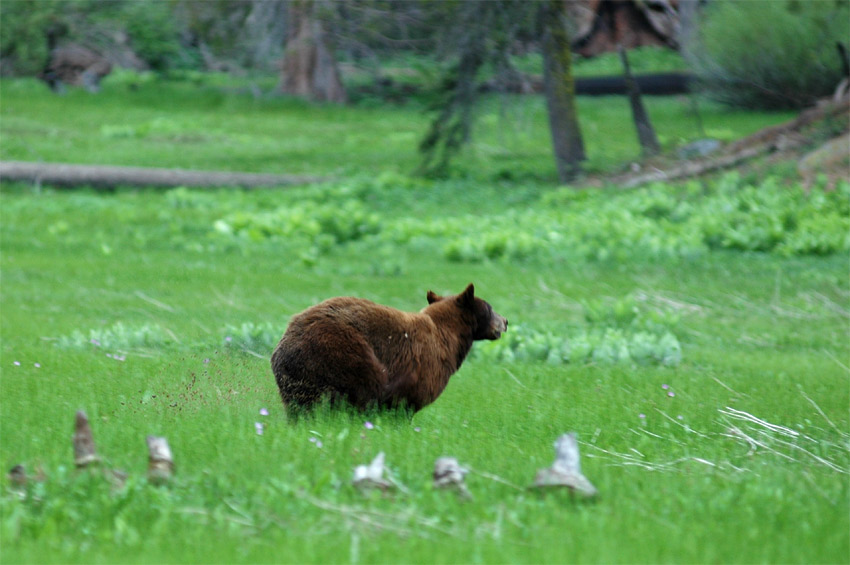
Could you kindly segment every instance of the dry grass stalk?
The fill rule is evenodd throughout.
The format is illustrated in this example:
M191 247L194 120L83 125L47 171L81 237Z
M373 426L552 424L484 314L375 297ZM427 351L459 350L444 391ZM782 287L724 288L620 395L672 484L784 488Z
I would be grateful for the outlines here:
M465 475L469 473L469 469L462 467L456 458L452 457L441 457L436 460L433 477L435 487L443 489L453 489L463 497L471 500L472 496L464 482Z
M428 539L432 537L424 530L432 530L442 535L455 536L452 531L437 526L438 519L418 517L415 510L393 514L352 506L338 505L313 497L299 490L295 496L321 509L340 514L354 523L359 523L380 530L390 531L403 536L410 536L414 535ZM412 522L413 529L399 525Z
M28 480L25 466L21 464L17 464L11 468L7 475L11 487L13 491L20 492L25 490L27 485Z
M787 427L771 423L746 412L727 407L719 412L725 416L727 432L721 435L745 442L750 449L747 455L752 455L759 449L790 461L799 462L796 458L778 448L786 448L794 452L801 453L813 459L817 462L839 473L848 474L850 470L824 457L818 455L800 445L799 441L804 441L818 445L822 444L817 440ZM845 434L836 428L842 438L846 438ZM831 423L824 413L819 410L822 416Z
M384 462L385 458L384 452L380 452L368 465L360 465L355 468L352 482L355 487L362 489L371 489L376 488L384 491L394 489L398 486L383 476L386 469Z
M149 452L148 479L151 483L162 484L168 481L172 478L175 469L172 452L165 437L147 436L146 440Z
M595 497L599 492L582 473L580 466L580 456L576 434L572 432L561 436L554 443L556 454L555 461L551 467L539 470L536 476L533 487L539 488L558 487L567 487L571 492L587 497Z
M79 468L83 468L100 462L100 458L97 454L89 421L84 411L77 411L75 418L75 432L73 436L74 458L75 465Z

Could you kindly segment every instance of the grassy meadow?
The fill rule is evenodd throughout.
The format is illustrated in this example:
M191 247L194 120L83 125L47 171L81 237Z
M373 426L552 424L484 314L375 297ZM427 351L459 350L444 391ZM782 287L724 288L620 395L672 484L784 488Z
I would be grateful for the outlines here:
M680 185L582 192L556 187L542 100L532 98L490 99L481 112L477 136L448 180L415 179L416 144L428 121L420 106L316 106L213 84L115 76L97 96L75 91L57 98L32 80L0 82L0 159L316 174L331 179L324 184L280 190L61 190L10 183L0 185L0 461L6 470L21 463L37 478L21 490L4 478L0 500L0 559L4 563L149 563L153 562L424 563L702 562L845 563L850 559L850 369L848 247L850 184L804 194L788 166L759 175L733 173ZM469 281L511 324L502 341L478 344L439 400L413 417L388 413L360 414L323 408L308 418L287 419L267 359L291 315L330 296L355 295L412 312L425 306L425 292L458 293ZM639 153L624 99L580 100L591 173L617 170ZM537 470L552 465L554 439L568 430L579 434L583 471L601 494L593 501L528 490ZM647 101L665 149L701 136L688 98L660 98ZM71 440L75 410L87 411L104 468L127 472L123 485L74 468ZM786 119L788 115L738 113L699 103L707 135L730 139ZM353 470L382 451L401 491L362 494L351 486ZM157 487L146 480L146 435L166 436L178 468L171 484ZM470 501L432 487L433 460L447 454L469 467Z

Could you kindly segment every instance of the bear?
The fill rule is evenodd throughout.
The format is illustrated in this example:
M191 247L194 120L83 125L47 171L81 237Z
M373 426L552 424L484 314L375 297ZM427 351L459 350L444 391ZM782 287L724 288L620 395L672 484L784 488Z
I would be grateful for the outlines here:
M271 357L271 367L286 409L308 409L326 398L333 405L343 401L359 409L403 409L415 413L436 400L446 387L450 378L460 367L476 340L496 340L507 330L508 320L495 312L489 303L475 296L473 283L460 294L442 297L430 291L426 294L428 305L417 313L408 313L360 298L348 297L331 298L294 316Z

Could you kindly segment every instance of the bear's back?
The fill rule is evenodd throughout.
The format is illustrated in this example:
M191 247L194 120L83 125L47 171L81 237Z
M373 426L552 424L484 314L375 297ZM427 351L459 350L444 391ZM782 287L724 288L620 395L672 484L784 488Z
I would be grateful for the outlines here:
M435 330L435 325L429 317L423 314L406 312L376 303L366 299L351 297L336 297L324 301L294 316L290 324L290 329L308 334L315 328L325 328L330 325L352 329L367 341L380 361L389 364L395 364L403 350L413 345L413 340L430 340Z

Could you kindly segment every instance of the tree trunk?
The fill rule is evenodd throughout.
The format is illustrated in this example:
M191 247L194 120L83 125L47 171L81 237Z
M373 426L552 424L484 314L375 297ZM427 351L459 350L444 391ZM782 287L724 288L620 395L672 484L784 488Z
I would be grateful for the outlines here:
M642 102L639 88L631 72L626 51L622 45L618 45L618 49L623 67L628 96L630 101L633 118L644 157L656 155L660 152L660 146L655 132L648 115Z
M573 180L580 170L580 162L586 159L575 102L575 83L572 75L570 42L566 22L566 2L562 0L548 0L541 6L539 14L542 34L542 47L544 62L544 88L548 111L550 128L559 180L563 183Z
M315 101L344 103L348 100L341 81L339 70L320 21L315 17L315 2L311 0L292 0L289 6L288 14L289 30L283 63L280 88L282 92Z

